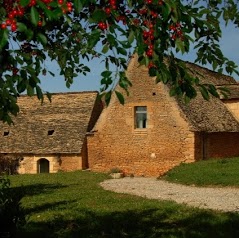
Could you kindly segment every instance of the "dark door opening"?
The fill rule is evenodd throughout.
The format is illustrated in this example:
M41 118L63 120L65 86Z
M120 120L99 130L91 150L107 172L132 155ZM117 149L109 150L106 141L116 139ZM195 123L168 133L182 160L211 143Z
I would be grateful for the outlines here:
M38 173L49 173L49 161L47 159L41 158L43 159L38 160L37 164L38 168Z

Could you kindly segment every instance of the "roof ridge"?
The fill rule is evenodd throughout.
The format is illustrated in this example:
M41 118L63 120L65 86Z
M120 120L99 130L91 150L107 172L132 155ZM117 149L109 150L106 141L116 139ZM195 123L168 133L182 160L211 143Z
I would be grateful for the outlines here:
M95 90L93 91L83 91L67 92L60 92L50 93L50 95L63 95L78 94L86 94L86 93L88 94L93 93L91 94L95 93L99 93L99 91ZM35 94L31 96L30 96L26 94L22 94L18 97L33 97L38 95L36 94ZM48 93L44 93L43 96L46 96L47 94Z

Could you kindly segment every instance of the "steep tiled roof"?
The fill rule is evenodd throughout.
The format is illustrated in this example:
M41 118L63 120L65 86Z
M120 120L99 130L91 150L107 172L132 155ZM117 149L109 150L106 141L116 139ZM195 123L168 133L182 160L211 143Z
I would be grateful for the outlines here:
M35 97L21 96L18 100L18 104L20 107L20 112L16 118L14 118L14 125L9 126L3 123L0 129L0 136L1 140L0 145L0 153L32 153L36 154L43 153L80 153L84 140L86 132L91 130L93 126L92 115L93 108L97 106L97 92L83 92L79 93L69 93L53 94L51 104L46 98L43 104Z
M189 124L191 129L195 131L212 132L239 132L239 123L219 98L211 97L209 101L205 100L201 95L199 91L196 98L191 100L190 103L186 104L179 98L174 97L176 101L179 107L178 107L181 112L181 114ZM213 84L217 86L222 86L231 87L231 85L235 85L236 83L235 79L229 76L217 73L208 69L189 62L185 62L188 69L191 74L198 77L201 83ZM129 66L131 72L134 65L138 65L138 59L136 55L131 59ZM147 68L142 66L141 70L147 70ZM231 92L232 96L235 93ZM169 92L169 86L168 88L168 94Z
M231 113L220 99L211 96L209 102L203 98L199 91L197 97L194 99L187 105L179 99L177 100L180 107L183 112L191 125L195 128L196 131L215 132L239 132L239 123ZM199 78L201 83L213 84L216 86L224 86L231 90L231 94L234 95L234 88L230 86L237 84L236 83L235 79L230 76L224 75L218 73L197 65L187 62L186 64L191 73Z
M229 93L226 98L223 96L220 98L223 99L227 100L234 99L239 99L239 85L237 82L236 84L226 85L221 85L219 86L226 87L229 91Z

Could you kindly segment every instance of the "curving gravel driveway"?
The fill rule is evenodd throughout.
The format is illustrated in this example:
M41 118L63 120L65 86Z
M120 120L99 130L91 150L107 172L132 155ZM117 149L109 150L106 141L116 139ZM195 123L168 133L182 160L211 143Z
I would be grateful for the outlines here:
M133 178L127 177L120 179L110 179L105 181L100 184L104 189L113 191L119 193L126 193L146 197L151 199L172 200L178 203L183 203L192 206L201 208L212 209L223 211L239 212L239 188L230 188L232 187L221 188L215 187L217 188L187 186L178 184L170 183L166 181L158 180L155 178L149 178L135 177Z

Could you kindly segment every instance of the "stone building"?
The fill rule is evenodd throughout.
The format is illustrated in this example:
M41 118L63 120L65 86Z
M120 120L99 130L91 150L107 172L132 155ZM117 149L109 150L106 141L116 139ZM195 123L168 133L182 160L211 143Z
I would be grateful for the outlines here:
M102 104L97 98L97 92L91 92L54 94L52 104L46 100L42 106L36 99L23 96L19 98L20 113L15 120L13 126L2 125L1 133L0 153L9 154L21 154L23 158L19 169L20 173L56 172L60 170L68 171L89 168L94 171L102 171L107 172L116 167L122 170L127 174L131 174L143 176L157 176L184 162L192 162L204 159L215 158L225 158L239 156L239 88L237 82L231 77L219 74L187 62L188 69L205 83L212 83L218 86L226 85L232 91L227 99L212 98L208 101L204 100L200 94L188 104L186 105L177 98L169 96L169 88L165 85L155 83L155 79L148 76L147 68L138 65L136 56L129 63L127 74L133 85L130 89L130 95L126 99L125 106L121 105L114 96L109 105L102 110Z
M135 57L128 66L127 76L131 81L133 85L130 89L130 95L126 98L126 102L124 106L120 105L117 99L113 98L109 106L103 110L94 128L94 132L87 137L88 151L88 162L90 169L98 171L108 171L112 168L117 167L121 169L127 174L132 174L148 176L157 176L164 173L182 162L192 162L203 159L239 156L239 124L237 118L239 118L239 86L232 77L220 75L207 69L188 63L187 66L191 72L200 78L203 83L212 83L219 86L225 85L233 91L227 100L221 100L217 98L212 98L208 101L204 100L200 94L187 105L174 97L169 97L169 88L161 83L156 84L155 79L148 76L148 69L143 66L139 66Z
M20 155L23 159L20 163L19 173L32 173L57 172L61 170L65 171L69 171L87 168L87 156L86 133L92 129L102 109L102 104L97 98L97 92L84 92L80 93L71 93L53 94L51 104L46 98L42 106L37 98L22 96L17 100L20 107L20 112L14 120L14 125L9 126L5 124L1 127L1 132L0 153L11 155Z

